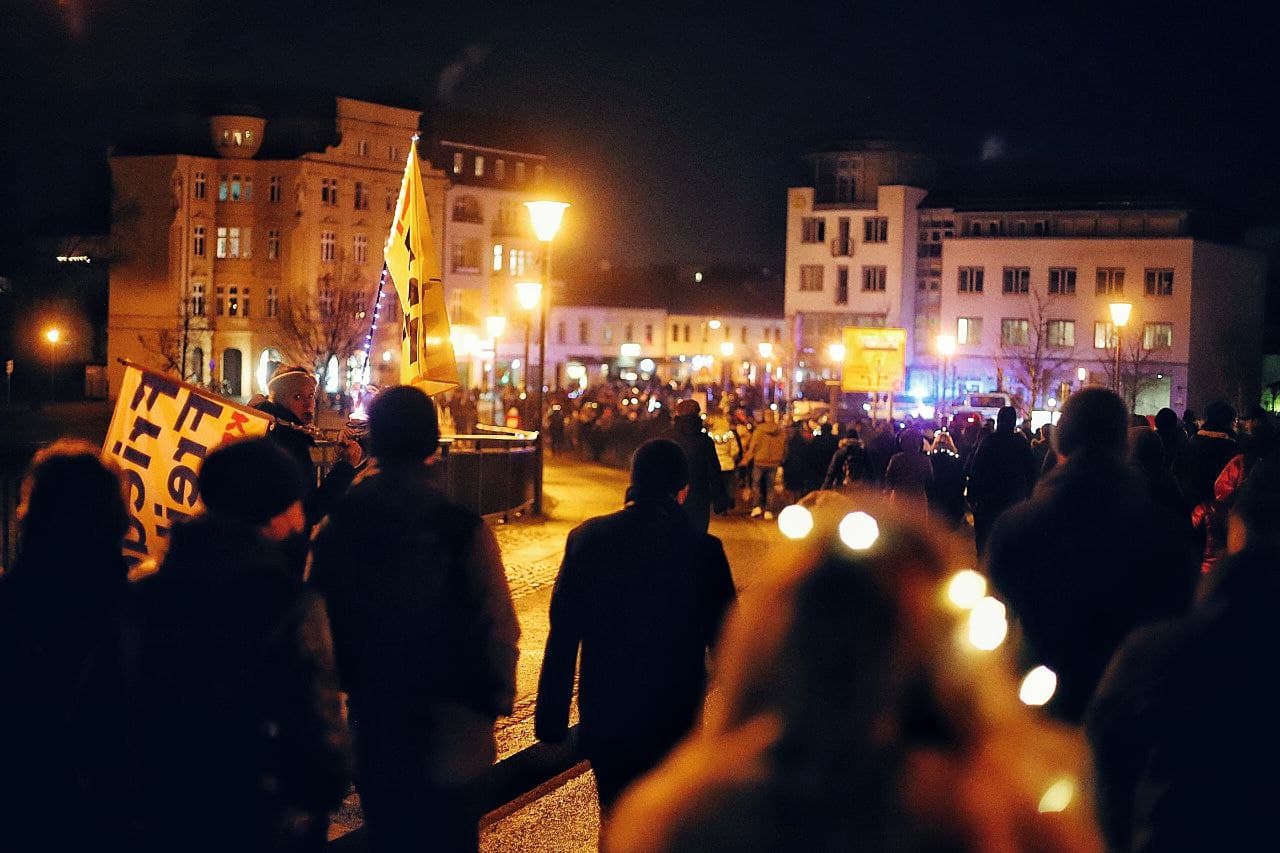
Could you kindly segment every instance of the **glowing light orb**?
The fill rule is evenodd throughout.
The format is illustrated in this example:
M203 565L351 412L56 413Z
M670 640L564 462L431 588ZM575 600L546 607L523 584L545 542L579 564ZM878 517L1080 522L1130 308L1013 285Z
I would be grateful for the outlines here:
M879 529L878 524L874 518L865 512L861 511L856 511L846 515L841 521L838 528L839 536L846 546L854 550L867 550L875 543L879 536Z
M1075 792L1075 782L1071 778L1063 777L1052 784L1041 797L1038 806L1039 813L1058 813L1067 809L1073 800Z
M1042 706L1050 700L1056 691L1057 681L1056 674L1046 666L1040 665L1029 671L1022 681L1019 691L1019 698L1024 704L1035 707Z
M970 568L957 572L951 579L947 588L947 594L950 601L961 609L970 610L987 595L987 582L984 576Z
M814 526L814 518L808 509L799 505L790 505L780 511L777 518L777 522L780 532L786 537L793 540L803 539L811 532Z
M981 599L970 612L968 623L968 641L976 648L983 651L990 651L999 647L1007 636L1008 626L1005 604L989 596Z

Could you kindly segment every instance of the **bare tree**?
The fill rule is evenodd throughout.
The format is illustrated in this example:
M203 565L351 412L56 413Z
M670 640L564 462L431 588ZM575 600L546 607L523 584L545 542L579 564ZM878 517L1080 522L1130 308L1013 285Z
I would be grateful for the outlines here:
M1118 391L1131 413L1136 407L1137 398L1158 380L1151 375L1157 356L1167 352L1167 348L1147 349L1142 336L1134 334L1118 342L1113 334L1106 351L1105 371L1111 388L1117 388L1117 343L1120 347Z
M1069 344L1065 339L1065 326L1056 335L1051 335L1050 324L1053 320L1050 313L1055 301L1055 296L1032 287L1027 294L1028 305L1027 332L1023 343L1004 347L997 359L997 374L1003 378L1005 372L1003 362L1007 363L1014 378L1028 390L1026 404L1029 409L1036 409L1051 386L1054 375L1062 366L1074 358L1074 337Z
M205 313L204 305L197 309L189 298L182 298L176 313L177 319L173 325L160 328L151 333L141 333L136 337L144 350L155 357L161 370L176 375L184 381L200 384L203 377L203 366L192 362L191 354L196 348L196 341L215 331L215 320Z
M278 319L285 348L290 359L315 366L320 388L324 388L329 380L328 372L331 360L336 360L341 372L349 358L360 350L371 327L371 307L376 281L356 270L351 269L345 262L338 262L332 270L319 276L315 290L309 293L290 293L282 302Z

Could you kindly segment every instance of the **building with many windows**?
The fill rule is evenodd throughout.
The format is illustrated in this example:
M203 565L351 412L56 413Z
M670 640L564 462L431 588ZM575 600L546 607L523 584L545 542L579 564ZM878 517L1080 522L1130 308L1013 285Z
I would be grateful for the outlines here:
M785 311L798 377L832 375L839 369L822 358L828 344L839 340L841 326L901 326L907 333L905 392L921 397L954 399L967 392L1010 390L1029 408L1049 407L1082 383L1117 385L1140 414L1166 407L1199 409L1216 397L1249 402L1256 398L1263 320L1265 261L1256 252L1197 236L1191 210L1184 204L1094 193L1085 198L1028 199L1019 194L982 198L929 192L933 174L925 159L878 143L812 155L814 186L791 188L788 195ZM1112 321L1111 303L1132 305L1128 321L1119 328ZM944 359L938 353L938 336L954 337L955 354Z
M337 97L334 119L330 122L270 122L253 115L217 115L208 120L208 137L167 140L161 153L118 153L110 158L113 196L108 347L111 394L118 392L123 372L119 357L181 372L189 381L211 385L231 397L246 398L265 389L265 379L282 360L303 359L315 345L316 332L363 337L363 324L372 322L382 257L412 138L420 121L419 112ZM386 382L398 377L399 341L396 300L389 286L381 301L383 327L373 347L372 382ZM443 222L448 178L425 163L423 173L432 224ZM363 376L363 351L344 365L330 365L331 389L344 378ZM437 227L436 242L443 256L446 230Z

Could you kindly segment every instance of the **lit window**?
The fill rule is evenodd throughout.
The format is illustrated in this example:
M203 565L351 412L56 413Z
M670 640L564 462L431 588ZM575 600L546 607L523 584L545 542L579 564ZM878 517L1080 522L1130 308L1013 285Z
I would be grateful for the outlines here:
M1096 273L1096 295L1119 295L1123 293L1124 279L1124 268L1114 268L1098 267Z
M229 286L228 293L227 316L234 317L239 316L240 312L240 308L239 291L237 286Z
M474 175L477 177L483 177L485 172L485 161L483 155L476 155L474 161Z
M280 233L278 229L269 229L267 233L267 256L269 260L278 260L280 256Z
M1104 349L1113 348L1116 344L1116 336L1114 324L1109 321L1100 321L1095 323L1095 332L1094 349Z
M1171 296L1173 292L1173 269L1146 269L1144 275L1146 296Z
M502 270L504 261L504 248L502 244L494 244L493 249L492 268L494 272L499 272Z
M455 152L453 155L453 163L452 170L454 174L461 174L464 167L464 155L460 152Z
M229 183L227 175L221 175L219 179L218 195L217 200L220 202L224 202L228 200L229 196Z
M353 235L352 256L355 264L362 265L368 262L368 237L365 235Z
M1046 325L1047 344L1052 347L1075 347L1074 321L1068 320L1049 320Z
M472 239L453 243L451 247L451 267L454 272L480 274L483 248L480 240Z
M1076 268L1056 267L1049 268L1048 289L1049 294L1058 295L1073 295L1076 291L1076 280L1077 272Z
M984 286L984 267L960 267L958 271L958 293L982 293Z
M1172 347L1173 327L1171 323L1145 323L1143 333L1143 350L1152 350L1167 349Z
M191 291L191 314L194 316L204 316L205 312L205 288L203 283L193 283Z
M230 201L237 201L241 200L242 187L241 182L241 177L238 175L232 175L230 181Z
M195 226L193 229L193 237L192 252L195 257L205 257L205 249L206 231L204 226Z
M822 265L800 265L800 278L799 287L800 291L821 291L823 288L823 275L824 269Z
M887 276L887 268L883 266L864 266L862 269L862 290L865 292L882 292L886 290Z
M981 344L982 322L982 317L958 317L957 322L957 345L977 345Z
M332 231L323 231L321 237L321 262L333 262L336 258L336 251L337 239L336 232Z
M1013 346L1025 346L1028 342L1029 323L1027 319L1006 319L1001 320L1001 345L1006 347Z

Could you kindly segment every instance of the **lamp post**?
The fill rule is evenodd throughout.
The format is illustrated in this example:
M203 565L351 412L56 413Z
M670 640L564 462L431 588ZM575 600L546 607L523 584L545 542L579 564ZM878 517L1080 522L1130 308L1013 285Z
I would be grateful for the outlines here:
M538 306L541 300L543 285L538 281L525 281L516 283L517 301L526 314L524 345L521 378L521 389L527 391L527 377L529 368L530 348L530 335L533 319L533 312Z
M837 366L836 379L830 384L829 399L829 405L830 411L827 419L834 425L838 419L838 400L843 374L843 366L847 351L843 343L835 342L828 345L827 351L829 359Z
M1129 320L1133 304L1125 302L1116 302L1109 305L1110 312L1115 332L1116 355L1115 360L1114 390L1117 395L1121 394L1122 385L1121 376L1122 330Z
M942 374L939 390L938 405L934 408L940 413L944 413L944 402L949 399L947 388L950 359L954 355L956 347L956 339L955 335L941 334L936 337L936 348L941 360Z
M499 315L490 315L485 319L486 329L492 342L493 359L491 363L490 380L490 389L492 409L492 416L495 426L498 422L498 398L497 389L498 341L506 328L506 317Z
M56 346L61 339L61 330L55 327L52 327L45 331L44 336L49 345L50 369L50 400L55 399L56 393L55 377L56 355Z
M772 361L774 350L772 342L764 341L758 344L758 351L761 361L761 386L762 400L766 403L770 402L768 398L771 383Z
M551 244L560 227L568 203L542 200L526 202L536 237L543 244L542 261L542 292L539 337L539 369L535 400L537 430L535 444L537 459L534 484L533 511L534 515L541 515L543 504L543 432L542 425L547 359L547 327L549 315L550 285Z

